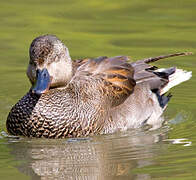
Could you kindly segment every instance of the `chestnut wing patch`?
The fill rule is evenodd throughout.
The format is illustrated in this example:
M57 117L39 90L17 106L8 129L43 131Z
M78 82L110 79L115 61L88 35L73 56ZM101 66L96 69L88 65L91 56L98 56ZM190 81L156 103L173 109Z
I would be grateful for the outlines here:
M105 57L101 57L94 59L90 59L85 63L78 68L76 72L75 76L80 76L80 78L83 76L90 76L92 77L88 79L96 78L94 79L99 79L100 84L98 84L99 88L101 88L104 93L103 96L104 96L108 97L109 101L110 101L112 106L115 106L120 104L125 101L126 98L133 92L135 84L136 84L134 79L133 78L134 71L132 65L126 61L129 59L125 56L116 56L118 57L109 58Z

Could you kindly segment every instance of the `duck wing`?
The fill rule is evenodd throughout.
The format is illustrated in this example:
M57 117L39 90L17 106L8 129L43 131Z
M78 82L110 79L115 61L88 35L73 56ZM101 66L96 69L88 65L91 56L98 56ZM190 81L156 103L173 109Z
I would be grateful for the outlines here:
M134 70L131 64L126 61L130 60L125 56L120 56L109 58L105 56L104 56L93 59L87 59L86 62L82 61L77 63L79 64L82 63L76 70L75 74L72 79L70 83L74 83L79 84L77 83L81 82L83 83L79 85L82 86L83 90L88 91L93 91L95 96L97 97L101 94L102 98L106 100L104 101L111 105L112 106L116 106L124 102L129 95L133 92L135 84L136 84L134 78L133 80Z

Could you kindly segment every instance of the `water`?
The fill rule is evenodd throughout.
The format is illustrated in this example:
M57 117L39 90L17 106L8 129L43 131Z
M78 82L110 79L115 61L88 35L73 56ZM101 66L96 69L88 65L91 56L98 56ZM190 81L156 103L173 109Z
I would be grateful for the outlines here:
M167 122L161 129L149 132L142 129L109 135L92 137L85 139L46 140L9 137L6 133L5 123L8 112L12 106L28 89L30 85L25 75L26 68L28 63L28 49L31 42L35 37L44 34L56 34L69 47L72 58L93 57L104 55L110 56L121 55L130 55L133 60L165 54L184 51L190 51L195 52L196 42L196 22L196 2L192 0L163 0L133 1L123 0L119 1L89 0L84 1L78 0L57 1L47 0L43 1L33 0L26 1L22 0L0 1L0 87L0 179L80 179L137 179L196 179L196 152L196 128L195 124L196 110L196 97L195 93L196 83L196 66L195 55L188 57L177 57L155 63L161 67L176 66L194 72L191 80L171 90L173 97L164 115Z

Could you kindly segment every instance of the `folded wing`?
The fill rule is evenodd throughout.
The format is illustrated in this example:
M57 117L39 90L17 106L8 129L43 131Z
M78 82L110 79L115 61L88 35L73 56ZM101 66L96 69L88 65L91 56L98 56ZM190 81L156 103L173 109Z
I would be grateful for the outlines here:
M104 56L103 57L99 57L95 59L89 59L84 63L77 69L72 81L77 81L84 82L84 83L83 85L85 89L85 83L91 83L92 88L90 88L91 90L92 91L101 93L106 100L108 104L112 106L116 106L124 102L129 95L133 92L135 84L136 84L134 79L133 78L134 74L134 70L131 64L127 62L128 60L129 59L125 56L119 56L111 58L108 58ZM89 84L88 85L89 88Z

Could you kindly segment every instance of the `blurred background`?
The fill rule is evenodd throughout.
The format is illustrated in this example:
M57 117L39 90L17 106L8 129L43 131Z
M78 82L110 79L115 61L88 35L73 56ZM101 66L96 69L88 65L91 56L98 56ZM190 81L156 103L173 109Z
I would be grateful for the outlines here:
M165 67L174 66L194 72L191 80L176 87L171 90L173 96L164 115L167 122L161 129L151 132L146 132L142 130L130 131L123 133L92 138L79 141L66 140L50 141L8 138L6 132L6 119L10 109L31 87L25 74L29 58L28 52L30 44L35 37L45 34L54 34L68 46L72 59L89 57L127 55L132 57L132 61L143 58L179 52L190 51L196 54L196 0L190 0L124 0L118 1L96 0L41 0L9 0L5 1L0 0L0 133L0 179L101 179L196 179L196 161L195 157L196 129L195 121L196 115L196 77L196 64L195 55L184 57L179 57L167 59L157 62L156 66Z

